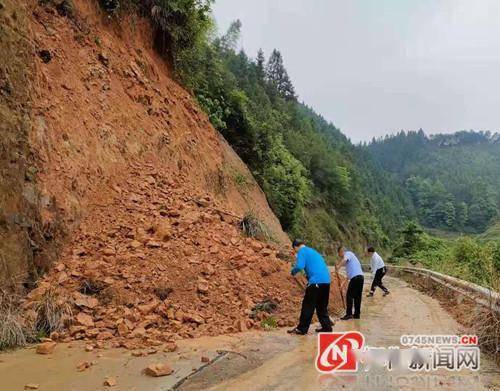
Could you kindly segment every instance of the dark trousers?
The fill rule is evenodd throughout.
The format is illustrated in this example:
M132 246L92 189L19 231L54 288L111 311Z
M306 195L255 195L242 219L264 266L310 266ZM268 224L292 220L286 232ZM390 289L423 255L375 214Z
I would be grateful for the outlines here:
M360 316L361 304L364 279L364 275L359 275L350 279L347 290L346 297L346 315L350 316L353 315L357 318ZM354 314L351 312L354 304Z
M375 292L376 287L378 287L384 291L385 293L389 290L383 285L382 280L386 273L386 267L382 267L382 268L377 269L375 273L371 287L371 292Z
M302 304L300 319L299 324L297 328L302 332L307 333L311 323L314 312L315 310L322 327L326 331L331 331L332 327L328 312L328 308L330 284L311 284L306 288Z

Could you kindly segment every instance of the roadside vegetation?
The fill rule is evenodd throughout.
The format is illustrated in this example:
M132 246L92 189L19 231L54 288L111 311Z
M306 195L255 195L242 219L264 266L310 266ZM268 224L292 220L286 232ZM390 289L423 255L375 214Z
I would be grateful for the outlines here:
M414 265L430 269L481 285L488 288L498 291L500 290L500 240L484 241L479 238L470 236L461 236L454 239L444 239L429 235L415 222L410 222L400 233L400 237L393 250L392 261L396 263L409 262Z

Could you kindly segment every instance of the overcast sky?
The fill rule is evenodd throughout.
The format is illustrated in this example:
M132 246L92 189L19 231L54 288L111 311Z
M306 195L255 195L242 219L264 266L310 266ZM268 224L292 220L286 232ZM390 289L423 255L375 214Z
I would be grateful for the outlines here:
M354 141L366 140L402 129L424 129L427 133L448 132L465 129L500 131L500 0L215 0L214 13L220 30L225 31L232 20L239 19L243 22L241 45L250 57L254 57L260 47L268 57L273 48L278 48L284 56L285 64L301 99L337 126Z

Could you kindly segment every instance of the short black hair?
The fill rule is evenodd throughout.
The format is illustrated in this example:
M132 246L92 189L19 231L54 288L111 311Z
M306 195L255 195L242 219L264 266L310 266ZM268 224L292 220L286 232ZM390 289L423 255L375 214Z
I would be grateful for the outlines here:
M375 248L371 246L372 247L368 247L367 251L370 253L374 253L375 252Z
M295 248L296 248L300 246L305 244L305 242L303 240L299 239L295 239L292 244L292 247Z

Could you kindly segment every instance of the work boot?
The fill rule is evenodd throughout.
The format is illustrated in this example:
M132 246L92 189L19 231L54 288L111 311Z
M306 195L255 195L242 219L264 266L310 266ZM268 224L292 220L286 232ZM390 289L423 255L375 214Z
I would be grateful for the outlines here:
M289 334L301 335L305 335L308 334L302 331L297 328L295 328L293 329L287 330L288 335Z
M365 296L368 297L373 297L374 296L374 292L370 291L372 292L370 292Z
M351 315L346 315L342 317L341 316L340 320L349 320L353 318L353 316Z
M390 294L390 291L385 291L383 294L384 297Z
M322 327L318 328L316 328L315 331L317 333L329 333L333 331L332 328L326 329Z

